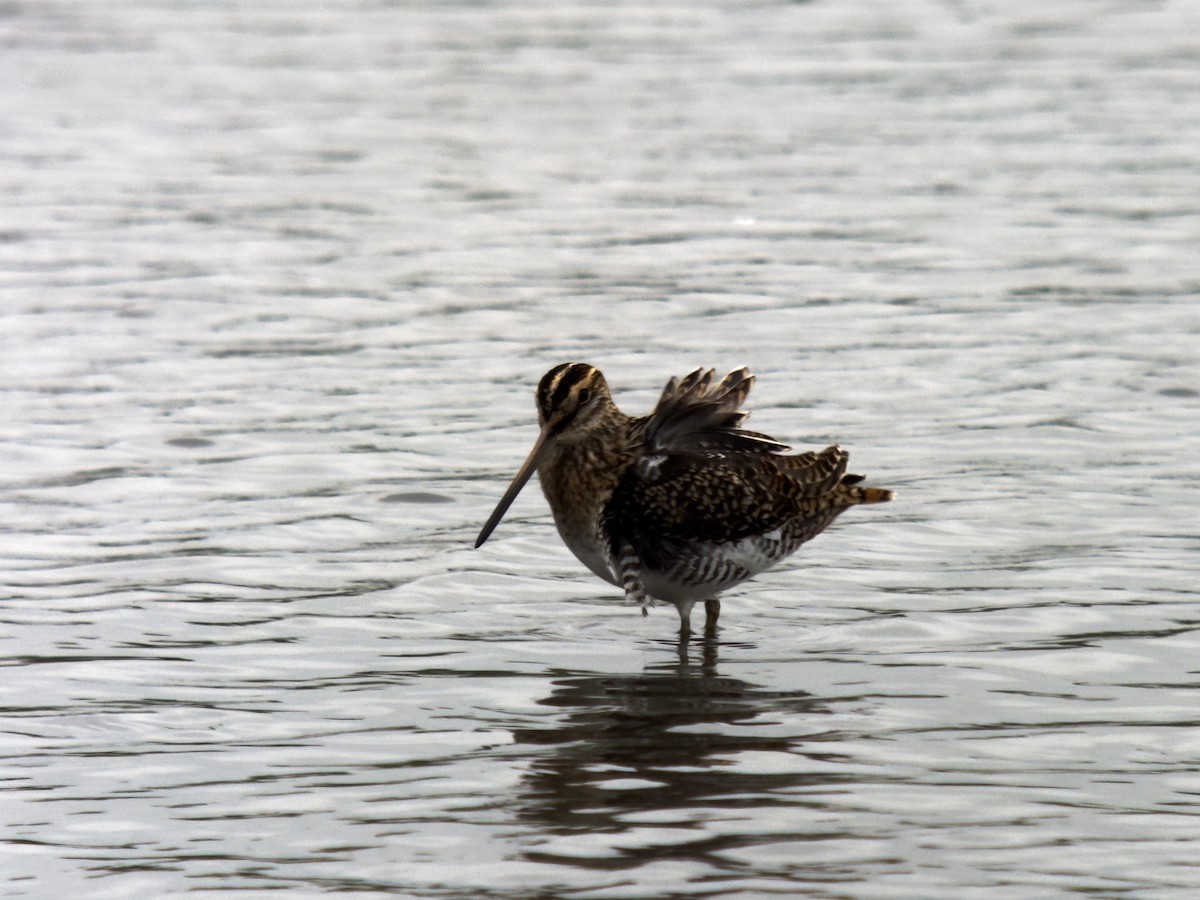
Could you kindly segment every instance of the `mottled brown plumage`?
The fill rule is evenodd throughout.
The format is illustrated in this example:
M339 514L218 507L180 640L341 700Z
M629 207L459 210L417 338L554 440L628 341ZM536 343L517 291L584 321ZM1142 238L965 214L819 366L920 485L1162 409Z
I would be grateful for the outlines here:
M527 480L536 469L563 541L600 578L623 587L628 598L647 606L651 597L675 604L684 634L690 629L690 610L696 601L705 600L708 629L714 628L721 607L715 594L766 569L818 534L849 506L890 501L890 490L858 486L863 477L846 473L848 454L838 446L794 455L772 438L740 428L747 415L741 408L755 379L743 368L714 384L714 370L696 370L682 379L671 378L651 415L632 419L616 408L600 370L582 363L567 363L554 368L541 379L536 395L541 430L534 447L479 535L476 548L487 539Z

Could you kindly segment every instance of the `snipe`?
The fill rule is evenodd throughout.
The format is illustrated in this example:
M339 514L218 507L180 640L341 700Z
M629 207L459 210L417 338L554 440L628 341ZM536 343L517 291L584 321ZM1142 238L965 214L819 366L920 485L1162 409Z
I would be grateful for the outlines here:
M576 557L603 580L622 587L628 599L641 603L644 615L651 597L676 605L684 634L689 633L691 606L704 599L707 631L714 628L721 608L716 594L765 570L820 533L847 507L889 501L893 491L859 486L862 476L845 473L849 454L838 446L787 456L788 447L767 436L740 428L748 413L740 410L755 379L743 367L714 384L714 370L698 370L668 383L651 415L630 418L615 406L603 374L593 366L567 362L548 371L537 388L536 399L541 430L529 454L478 536L475 547L483 545L535 469L563 540Z

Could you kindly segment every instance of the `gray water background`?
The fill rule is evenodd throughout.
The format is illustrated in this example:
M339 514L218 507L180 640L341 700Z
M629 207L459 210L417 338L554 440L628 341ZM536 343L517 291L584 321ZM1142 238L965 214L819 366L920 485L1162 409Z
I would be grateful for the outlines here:
M1176 2L474 2L11 2L0 3L0 888L3 897L162 897L186 893L505 898L1193 898L1200 889L1200 518L1200 5ZM572 358L599 364L628 412L647 411L666 378L698 366L750 366L758 375L751 425L805 449L837 440L896 503L853 511L789 562L730 593L717 640L678 645L670 607L643 618L568 555L533 485L482 551L469 545L536 433L531 391L546 368Z

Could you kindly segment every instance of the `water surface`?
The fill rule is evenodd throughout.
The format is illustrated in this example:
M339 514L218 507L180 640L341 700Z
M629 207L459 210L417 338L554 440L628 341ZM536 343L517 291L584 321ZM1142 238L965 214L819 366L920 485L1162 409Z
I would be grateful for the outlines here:
M0 537L1 892L6 896L162 897L187 893L519 898L1191 898L1200 887L1200 679L1196 664L1200 387L1199 21L1189 2L675 4L293 2L282 7L140 1L119 6L63 2L0 5ZM470 543L535 435L532 389L546 368L572 358L602 366L624 409L645 412L668 377L701 365L756 371L752 425L804 449L838 441L896 503L852 511L792 560L728 595L718 637L679 645L670 607L643 618L569 556L532 486L481 551Z

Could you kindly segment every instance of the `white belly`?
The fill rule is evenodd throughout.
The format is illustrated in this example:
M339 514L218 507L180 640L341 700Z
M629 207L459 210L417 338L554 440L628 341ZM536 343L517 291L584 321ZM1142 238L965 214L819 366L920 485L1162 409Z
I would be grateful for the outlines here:
M785 545L781 532L777 530L768 534L751 536L737 541L694 546L679 556L662 571L646 568L642 572L643 583L651 596L672 603L688 603L711 598L719 593L768 569L794 549Z
M606 551L599 540L587 536L569 535L563 534L563 540L567 547L585 566L597 576L611 584L615 585L619 583L614 573Z
M642 582L650 596L669 603L690 603L710 598L769 568L794 549L786 545L781 533L777 530L768 534L751 536L738 541L697 546L685 550L662 571L643 566L640 573ZM606 545L596 536L562 534L564 542L574 555L593 573L610 584L619 585L620 581L608 556Z

